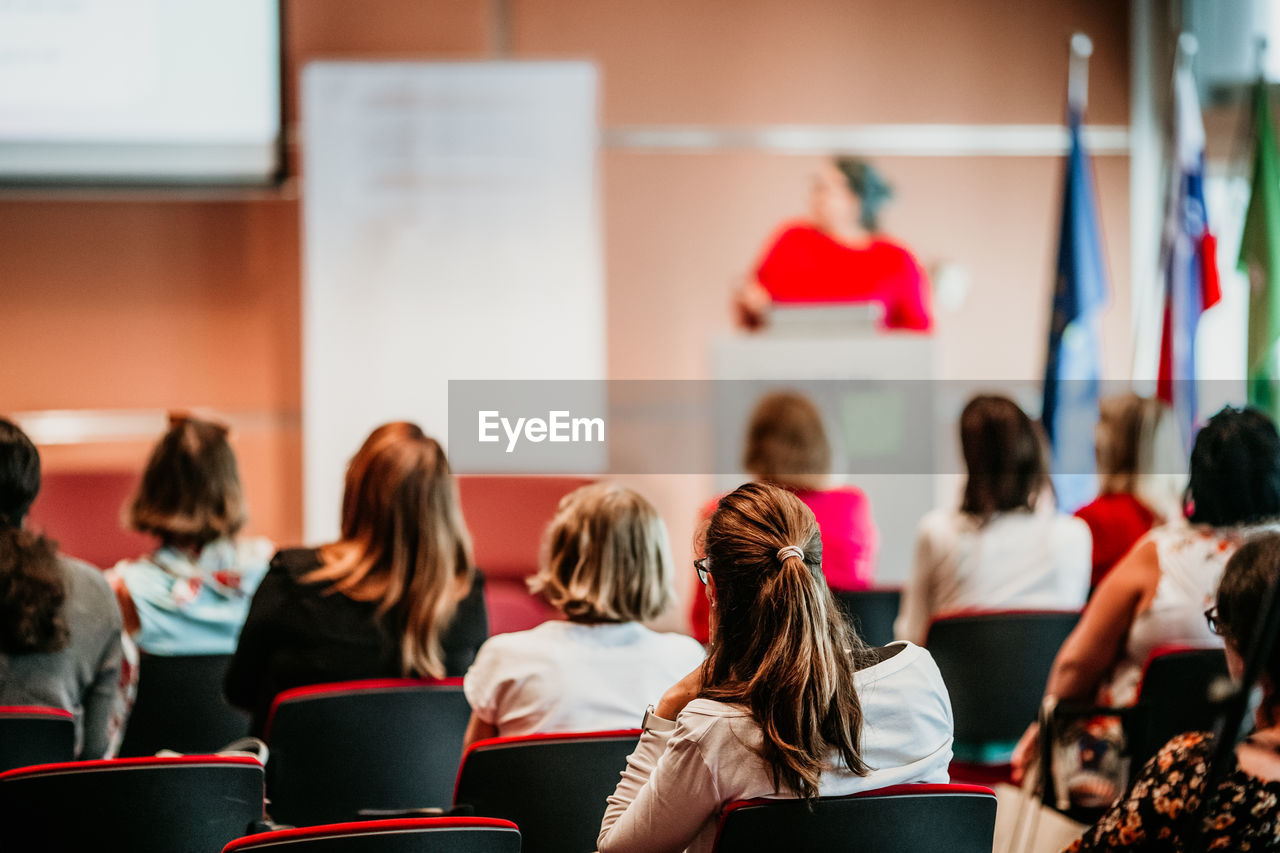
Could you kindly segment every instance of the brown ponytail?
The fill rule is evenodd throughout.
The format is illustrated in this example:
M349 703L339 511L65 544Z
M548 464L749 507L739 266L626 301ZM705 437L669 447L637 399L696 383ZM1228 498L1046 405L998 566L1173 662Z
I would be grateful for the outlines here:
M800 500L784 489L752 482L722 498L707 525L705 536L706 565L715 582L717 617L714 641L703 669L703 698L748 705L763 732L762 757L770 767L775 787L809 800L817 796L820 776L835 754L854 774L865 775L869 769L860 756L862 713L854 682L855 671L874 662L873 655L839 611L821 573L821 539L814 515ZM789 545L801 549L803 558L790 551L778 554Z

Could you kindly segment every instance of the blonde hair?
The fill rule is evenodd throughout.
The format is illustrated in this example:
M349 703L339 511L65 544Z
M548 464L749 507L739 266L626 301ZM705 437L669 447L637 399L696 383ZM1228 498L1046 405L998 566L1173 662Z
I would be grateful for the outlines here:
M666 526L654 507L637 492L613 483L596 483L578 488L561 499L556 515L544 533L537 574L527 580L531 593L540 594L573 621L588 622L646 621L659 617L674 598L674 575Z
M702 697L748 706L763 732L761 755L771 772L775 789L788 789L806 800L817 796L820 778L833 753L857 776L870 772L861 754L863 714L855 684L855 672L874 663L875 657L841 613L821 573L822 545L818 524L807 506L787 490L761 483L748 483L722 498L708 520L704 535L707 568L715 583L718 616L703 673Z
M831 450L819 410L807 396L793 391L782 391L769 394L760 399L752 413L748 427L743 460L744 468L758 480L799 488L819 488L831 469Z
M153 449L137 490L124 509L125 523L134 530L156 536L165 544L200 548L217 538L235 536L247 521L247 515L236 460L228 439L228 428L224 425L187 416L180 413L170 413L170 427Z
M379 618L395 611L401 631L401 663L403 675L445 677L440 635L453 618L458 603L471 587L474 571L471 541L464 523L455 483L442 447L412 423L398 422L377 427L354 456L347 470L340 541L321 548L321 566L303 577L307 583L329 583L331 589L358 601L376 601Z
M1100 416L1095 433L1096 452L1101 494L1133 494L1163 521L1181 515L1182 495L1186 485L1185 455L1182 451L1174 420L1169 415L1169 409L1162 401L1130 392L1104 398L1100 403Z

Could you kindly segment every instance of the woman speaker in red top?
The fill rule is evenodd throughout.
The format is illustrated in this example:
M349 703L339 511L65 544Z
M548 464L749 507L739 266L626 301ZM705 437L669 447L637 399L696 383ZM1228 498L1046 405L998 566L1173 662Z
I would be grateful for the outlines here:
M814 175L808 219L783 225L751 279L738 293L736 301L738 320L749 329L763 326L769 308L775 304L807 304L870 303L883 305L882 329L931 332L933 321L926 275L909 251L879 234L879 211L892 192L874 167L856 158L840 158L823 163Z

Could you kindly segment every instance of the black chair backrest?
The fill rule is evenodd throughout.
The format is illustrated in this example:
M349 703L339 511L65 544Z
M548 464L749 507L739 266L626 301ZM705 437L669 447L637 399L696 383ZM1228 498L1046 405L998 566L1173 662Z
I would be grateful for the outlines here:
M509 819L520 827L524 853L590 853L594 851L609 796L614 792L629 755L633 752L640 736L639 730L545 735L511 738L497 738L473 744L464 757L454 798L455 806L470 808L476 815Z
M967 743L1017 741L1031 722L1036 721L1047 680L1055 655L1080 618L1078 612L1052 611L1002 611L962 614L935 620L930 626L925 644L938 666L948 690L954 715L956 740Z
M832 591L837 602L853 623L856 630L866 643L872 646L885 646L894 639L894 623L899 611L901 593L899 589L868 589L857 591Z
M75 756L75 728L72 713L61 709L25 706L0 706L0 772L30 765L71 761Z
M715 853L772 853L779 851L841 851L847 853L991 853L994 833L996 802L993 792L973 785L899 785L848 797L818 798L811 810L800 800L751 800L730 804L724 812L714 848Z
M1219 707L1212 699L1218 682L1231 684L1224 651L1220 648L1165 647L1156 649L1146 665L1136 706L1126 728L1131 764L1135 771L1175 735L1186 732L1214 730Z
M176 758L141 758L42 765L0 773L0 831L6 853L58 851L125 850L134 853L213 853L244 833L263 816L263 767L253 759L240 757L187 756Z
M263 833L233 841L224 848L223 853L251 853L255 851L297 851L301 853L520 853L520 832L512 822L481 818L440 817L435 818L396 819L347 823Z
M143 653L140 660L138 692L126 728L119 754L123 757L153 755L162 748L184 753L211 753L246 735L249 729L249 715L228 704L223 694L223 680L231 655L162 656Z
M267 784L271 818L278 823L305 826L361 819L377 812L449 806L470 713L459 679L437 685L415 680L390 679L314 686L287 691L276 698L265 736L270 748Z

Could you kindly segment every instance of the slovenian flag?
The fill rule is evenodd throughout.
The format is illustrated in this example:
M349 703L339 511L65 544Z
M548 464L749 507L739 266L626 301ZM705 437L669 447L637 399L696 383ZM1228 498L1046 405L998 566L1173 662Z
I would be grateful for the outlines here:
M1108 297L1103 246L1098 227L1097 207L1091 165L1081 140L1082 106L1069 105L1070 150L1066 168L1058 256L1043 394L1042 422L1052 445L1054 480L1060 509L1073 512L1096 494L1094 429L1099 415L1099 391L1101 371L1100 312Z
M1204 192L1205 133L1197 93L1188 62L1183 61L1174 75L1174 160L1166 202L1166 210L1161 249L1161 274L1164 284L1164 305L1157 396L1172 406L1185 449L1190 450L1197 425L1198 407L1195 382L1196 372L1195 337L1201 313L1219 301L1221 294L1216 264L1216 241L1208 226Z

